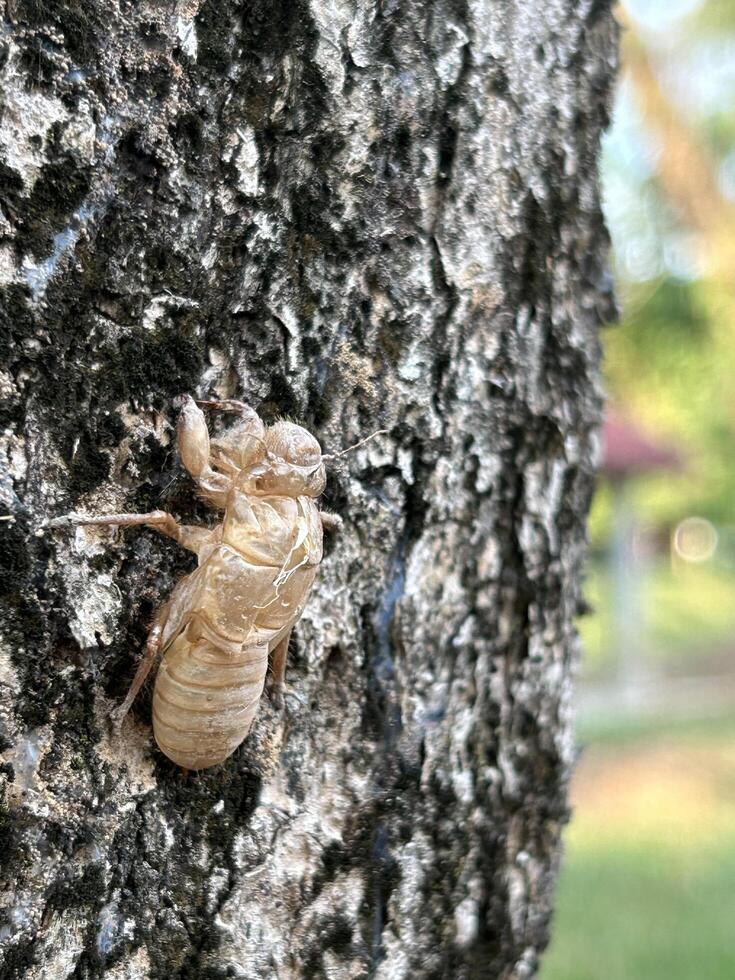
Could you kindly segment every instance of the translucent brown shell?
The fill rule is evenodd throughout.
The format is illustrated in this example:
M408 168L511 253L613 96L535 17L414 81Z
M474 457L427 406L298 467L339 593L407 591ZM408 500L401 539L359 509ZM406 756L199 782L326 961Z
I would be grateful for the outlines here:
M178 425L178 448L183 463L195 480L200 494L210 505L223 511L222 521L213 528L180 525L166 512L85 517L72 515L52 523L142 525L156 528L198 555L198 568L180 581L157 615L149 636L145 656L118 715L125 715L157 658L162 655L153 696L153 730L158 746L172 761L188 769L208 768L225 760L249 733L265 683L271 655L274 698L280 698L290 631L303 612L322 554L323 524L335 526L338 518L318 512L316 500L325 487L324 459L318 441L302 427L285 420L267 428L251 408L235 401L201 403L208 407L236 413L236 422L222 437L211 441L203 413L192 398L183 396Z

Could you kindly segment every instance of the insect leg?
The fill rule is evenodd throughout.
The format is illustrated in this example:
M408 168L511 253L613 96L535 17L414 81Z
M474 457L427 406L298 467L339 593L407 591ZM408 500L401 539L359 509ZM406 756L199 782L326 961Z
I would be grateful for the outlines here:
M221 473L217 473L212 467L210 457L211 451L209 434L203 413L189 394L181 397L181 409L177 426L177 443L182 463L197 483L205 500L213 506L220 508L225 506L227 496L232 484L231 478Z
M160 652L162 635L170 611L170 601L161 607L156 616L147 638L144 656L139 665L132 683L122 704L111 712L111 718L115 726L119 727L128 712L154 664Z
M290 628L274 649L271 656L271 678L269 684L269 693L274 707L280 710L283 706L283 696L285 688L285 677L288 648L292 632Z
M189 525L180 525L173 516L163 511L154 511L146 514L135 514L123 513L95 516L88 516L72 514L52 520L49 526L66 526L71 525L94 526L114 525L124 527L142 525L148 526L173 539L185 548L198 554L201 546L210 542L211 530Z
M222 400L196 400L196 404L201 407L213 410L236 413L246 415L254 415L255 413L253 409L245 403L234 399L226 399Z
M329 512L321 511L320 514L324 530L334 532L341 530L343 523L342 518L335 514Z

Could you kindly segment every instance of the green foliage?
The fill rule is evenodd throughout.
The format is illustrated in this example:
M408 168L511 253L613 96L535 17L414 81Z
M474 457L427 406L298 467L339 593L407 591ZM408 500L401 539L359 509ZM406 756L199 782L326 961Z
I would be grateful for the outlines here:
M686 657L696 660L707 656L712 650L729 644L735 633L735 574L722 564L711 562L696 564L658 559L642 578L639 598L641 613L640 651L644 657L670 660ZM585 595L595 614L580 619L579 626L584 648L587 674L610 673L615 669L616 641L613 614L613 587L609 567L597 560L588 568Z
M605 209L612 236L617 285L624 313L621 325L606 332L606 375L612 403L651 436L680 450L685 465L679 474L652 475L635 481L634 499L642 519L666 525L696 513L718 524L735 524L735 270L718 260L735 251L727 242L722 220L735 201L735 74L731 53L735 19L734 0L678 0L669 4L656 0L629 0L626 7L678 127L657 114L644 90L637 89L624 69L612 128L605 141L602 167ZM661 161L680 158L682 167L691 157L675 155L690 144L711 169L712 187L680 184L677 193L662 176Z
M634 491L637 505L648 520L670 523L694 512L717 523L732 521L735 502L735 330L723 330L715 319L719 310L724 319L729 309L721 306L718 286L707 281L683 282L670 277L654 283L639 284L629 289L628 314L620 328L607 333L606 369L612 401L623 406L624 413L655 438L677 450L683 459L680 473L653 474L637 480Z
M694 32L699 36L714 36L718 38L727 32L735 32L735 4L730 0L707 0L695 8L683 26L688 32Z

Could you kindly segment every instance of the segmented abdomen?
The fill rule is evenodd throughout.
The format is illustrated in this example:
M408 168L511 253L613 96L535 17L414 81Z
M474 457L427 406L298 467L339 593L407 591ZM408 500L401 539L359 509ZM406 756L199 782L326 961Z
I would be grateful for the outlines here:
M175 763L187 769L198 770L218 764L228 757L248 734L263 690L268 664L267 648L244 649L237 654L219 649L204 639L187 640L185 631L177 637L166 652L159 668L153 696L153 723L155 739L162 751Z

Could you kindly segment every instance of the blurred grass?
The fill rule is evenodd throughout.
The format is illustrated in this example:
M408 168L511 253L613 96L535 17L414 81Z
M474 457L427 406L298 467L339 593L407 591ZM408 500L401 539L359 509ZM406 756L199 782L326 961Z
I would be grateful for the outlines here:
M566 835L567 852L559 884L551 945L542 964L540 980L731 980L735 975L735 944L732 937L735 906L735 719L712 726L682 726L677 734L649 733L631 741L629 730L589 748L580 763L573 789L575 815Z
M612 850L582 857L571 854L560 885L554 938L540 975L541 980L731 980L735 975L735 952L733 948L733 882L735 878L735 837L715 854L691 854L688 867L657 849L616 853Z

